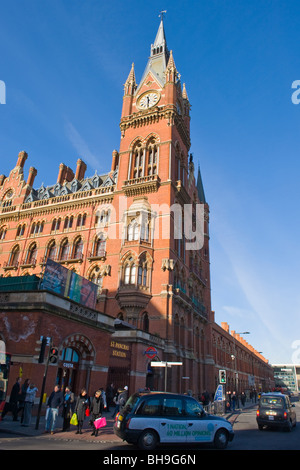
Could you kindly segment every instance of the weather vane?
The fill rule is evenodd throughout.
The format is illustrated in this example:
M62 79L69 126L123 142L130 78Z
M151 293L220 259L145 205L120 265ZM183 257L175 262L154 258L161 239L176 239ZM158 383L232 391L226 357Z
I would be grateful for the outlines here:
M163 19L163 15L167 13L167 10L163 10L159 12L161 13L157 16L161 17L162 21Z

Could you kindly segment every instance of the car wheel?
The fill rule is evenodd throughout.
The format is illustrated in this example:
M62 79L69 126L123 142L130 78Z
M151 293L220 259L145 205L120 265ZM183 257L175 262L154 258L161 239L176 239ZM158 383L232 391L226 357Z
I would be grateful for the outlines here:
M214 444L216 448L220 449L224 449L227 447L228 441L228 431L227 433L226 429L219 429L216 433L214 439Z
M264 426L260 424L259 423L258 428L259 430L263 430Z
M157 445L159 440L158 436L156 432L152 430L144 430L140 437L139 436L138 445L141 450L153 450L155 449Z

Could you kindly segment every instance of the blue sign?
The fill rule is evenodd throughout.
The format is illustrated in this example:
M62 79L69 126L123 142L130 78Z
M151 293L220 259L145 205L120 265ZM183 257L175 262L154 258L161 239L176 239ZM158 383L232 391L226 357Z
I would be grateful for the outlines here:
M224 393L223 386L221 383L217 388L215 394L214 401L223 401L224 399Z

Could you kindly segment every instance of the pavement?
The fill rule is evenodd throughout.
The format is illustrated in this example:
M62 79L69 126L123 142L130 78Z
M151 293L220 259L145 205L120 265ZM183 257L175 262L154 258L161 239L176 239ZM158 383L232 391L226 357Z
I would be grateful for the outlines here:
M35 437L42 435L50 439L57 439L69 441L74 440L93 442L112 443L121 443L120 438L114 434L113 429L114 418L111 416L113 411L112 410L108 412L106 411L102 414L106 419L107 423L106 427L100 429L97 437L91 435L92 433L92 429L89 424L89 417L86 418L83 425L82 434L76 434L77 428L76 426L71 425L69 431L62 432L62 417L58 416L56 424L55 434L45 433L45 416L41 414L39 422L38 429L36 429L36 416L32 417L31 423L28 427L22 426L19 416L19 421L14 421L10 412L0 422L0 435L1 437L1 432L10 433L25 437ZM235 411L231 411L222 416L226 418L233 425L240 414L245 410L257 405L251 402L247 402L245 407L236 409Z

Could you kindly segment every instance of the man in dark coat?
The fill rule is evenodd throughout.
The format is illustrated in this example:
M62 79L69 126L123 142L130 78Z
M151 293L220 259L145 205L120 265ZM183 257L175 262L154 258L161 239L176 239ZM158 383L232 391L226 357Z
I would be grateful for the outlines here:
M2 415L2 419L3 419L7 412L11 411L13 415L13 421L18 421L17 417L18 413L18 402L20 398L20 384L22 380L21 377L18 377L15 384L13 385L10 396L9 404L6 405L4 409Z

